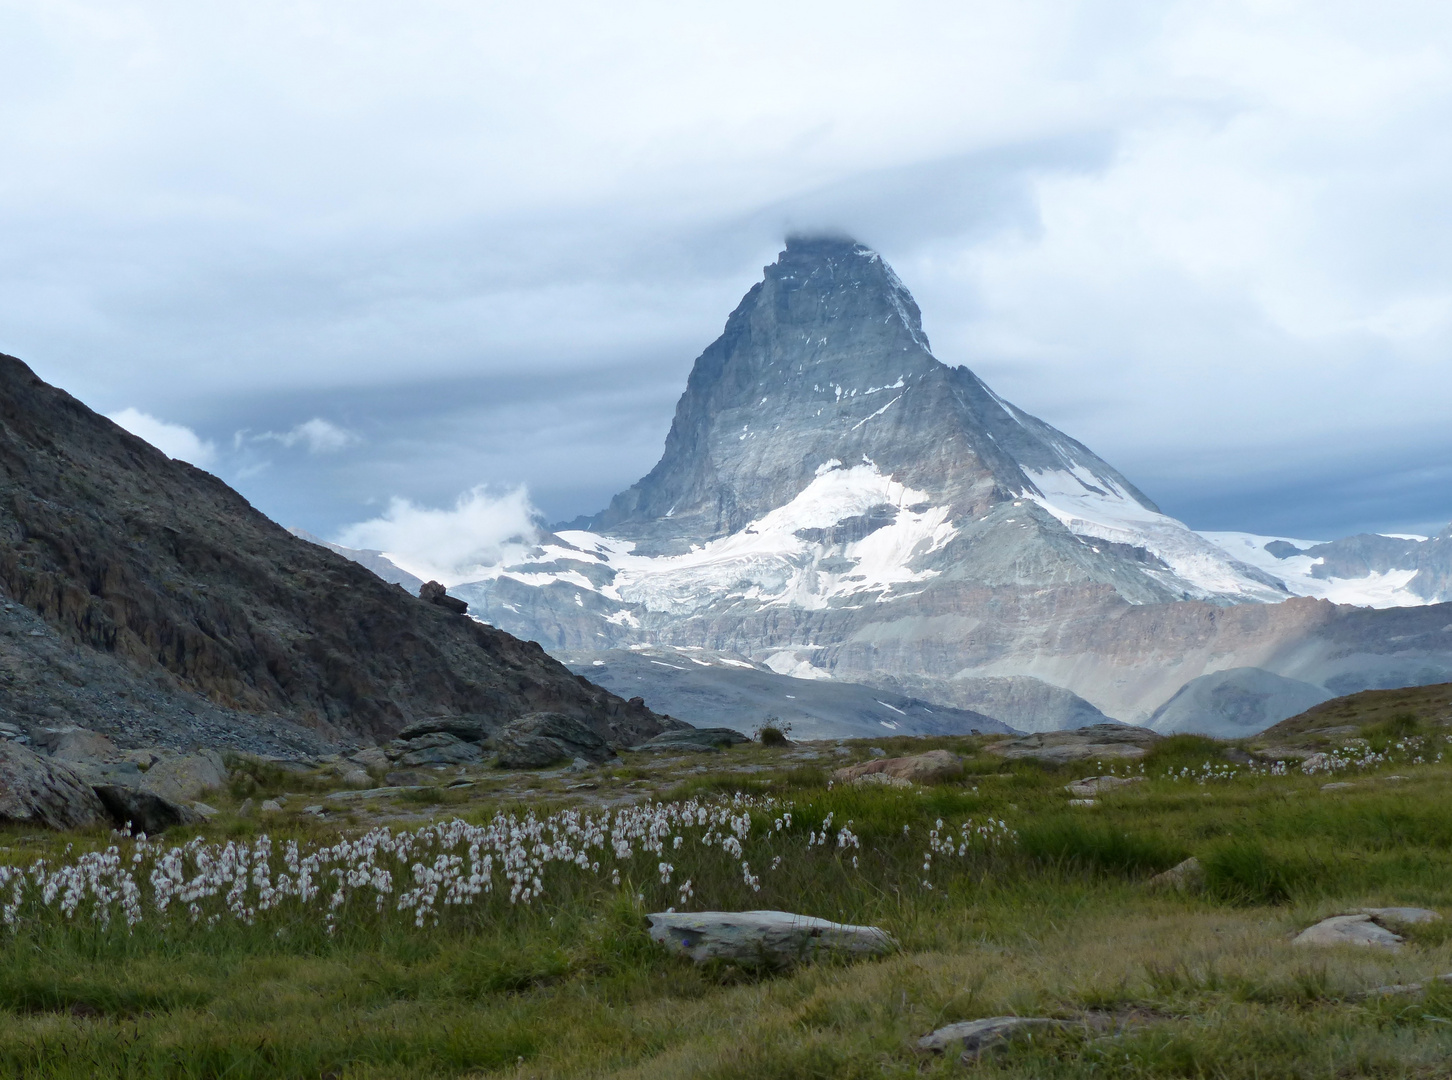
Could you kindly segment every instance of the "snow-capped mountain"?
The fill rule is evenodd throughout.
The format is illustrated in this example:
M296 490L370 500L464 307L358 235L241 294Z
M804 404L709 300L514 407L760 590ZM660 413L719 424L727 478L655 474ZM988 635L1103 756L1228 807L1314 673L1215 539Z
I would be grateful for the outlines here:
M571 656L638 645L697 648L800 678L857 681L993 716L1021 729L1104 713L1128 721L1143 720L1189 681L1223 669L1259 667L1319 685L1345 674L1368 685L1452 673L1451 634L1410 658L1345 652L1289 642L1325 631L1336 618L1296 596L1334 596L1328 575L1347 552L1199 534L1164 514L1124 476L1082 444L999 397L966 367L950 367L933 356L912 295L877 253L848 239L793 239L728 318L724 332L695 361L658 465L597 515L554 528L527 557L453 589L478 617ZM1384 568L1376 588L1406 590L1437 572ZM1429 541L1446 557L1452 538Z
M1295 595L1321 598L1337 603L1379 608L1415 606L1452 600L1452 524L1436 536L1363 534L1329 542L1312 541L1235 532L1207 532L1202 535L1237 560L1278 578Z

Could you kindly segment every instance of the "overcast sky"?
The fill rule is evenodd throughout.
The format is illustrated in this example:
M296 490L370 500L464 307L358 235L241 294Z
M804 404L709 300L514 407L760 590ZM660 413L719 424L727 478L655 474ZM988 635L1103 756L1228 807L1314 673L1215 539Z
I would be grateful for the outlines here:
M1452 56L1452 4L1426 2L1094 3L556 3L154 3L0 0L0 346L99 410L224 477L275 519L335 538L457 507L456 525L533 504L552 520L592 512L654 465L688 369L791 230L845 230L881 251L916 295L938 358L973 368L1001 394L1085 442L1190 525L1323 539L1363 530L1428 531L1452 520Z

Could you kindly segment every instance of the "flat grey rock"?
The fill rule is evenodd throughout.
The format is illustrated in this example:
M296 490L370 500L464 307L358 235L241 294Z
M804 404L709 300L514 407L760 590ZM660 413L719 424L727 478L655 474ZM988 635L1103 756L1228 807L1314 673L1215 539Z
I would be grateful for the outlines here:
M1441 915L1434 910L1412 907L1384 907L1382 908L1357 908L1355 913L1369 916L1378 922L1384 924L1393 924L1412 925L1433 923L1441 920Z
M988 752L1009 760L1029 758L1060 764L1080 761L1130 759L1141 758L1163 737L1147 729L1127 725L1101 724L1066 731L1039 733L992 743L986 748Z
M941 1053L953 1049L961 1049L966 1054L975 1054L995 1044L1006 1041L1017 1035L1063 1027L1064 1021L1047 1018L1000 1016L950 1024L918 1039L917 1046L921 1050Z
M328 800L341 802L354 801L364 801L398 795L409 792L426 790L427 785L395 785L362 790L338 791L324 796ZM262 803L262 809L280 809L280 806L269 806L272 800Z
M1301 932L1291 943L1298 946L1330 947L1346 945L1381 948L1393 950L1399 949L1404 938L1378 924L1370 914L1352 914L1331 917L1323 920Z
M1095 776L1082 779L1066 785L1065 789L1073 795L1082 798L1087 798L1144 782L1144 777Z
M700 963L713 959L781 966L825 953L854 957L868 957L886 954L898 947L891 935L879 928L836 923L823 919L780 911L654 913L647 916L651 924L649 934L654 940Z

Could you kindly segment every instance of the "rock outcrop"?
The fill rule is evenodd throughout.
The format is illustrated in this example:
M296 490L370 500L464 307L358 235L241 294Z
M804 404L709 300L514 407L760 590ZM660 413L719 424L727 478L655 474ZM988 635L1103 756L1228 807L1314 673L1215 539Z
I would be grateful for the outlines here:
M25 747L10 741L0 742L0 821L58 829L84 829L110 823L106 808L90 786L63 763L45 759Z
M407 593L340 555L290 535L214 476L167 456L38 378L20 360L0 355L0 683L6 687L0 720L26 726L58 714L128 745L145 742L261 749L345 739L382 741L416 720L444 715L482 717L495 729L522 715L547 709L579 720L605 739L637 743L670 725L575 676L535 645Z

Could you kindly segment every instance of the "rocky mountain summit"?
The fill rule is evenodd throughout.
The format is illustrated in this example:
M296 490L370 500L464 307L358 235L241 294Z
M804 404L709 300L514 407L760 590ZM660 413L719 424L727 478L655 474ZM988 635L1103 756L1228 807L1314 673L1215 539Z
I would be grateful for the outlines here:
M796 678L858 683L984 714L1023 731L1104 721L1145 722L1188 682L1229 669L1258 669L1329 694L1452 678L1452 612L1432 606L1421 613L1369 612L1298 597L1275 572L1278 557L1258 546L1245 558L1165 515L1120 472L1072 438L1004 400L965 367L950 367L934 357L910 293L876 251L842 238L794 238L730 315L723 334L696 359L658 465L599 514L554 528L526 560L454 589L480 618L544 645L586 671L590 653L638 647L699 649ZM1236 731L1305 694L1273 692L1249 675L1232 687L1193 695L1160 719L1213 731L1224 719Z
M112 737L119 746L200 746L288 756L387 739L410 723L441 716L468 717L493 730L529 713L552 712L582 722L611 744L632 745L673 726L673 722L576 677L536 645L414 596L336 553L288 534L214 476L167 456L39 378L19 360L0 355L0 720L14 735L38 739L43 729L77 726Z

